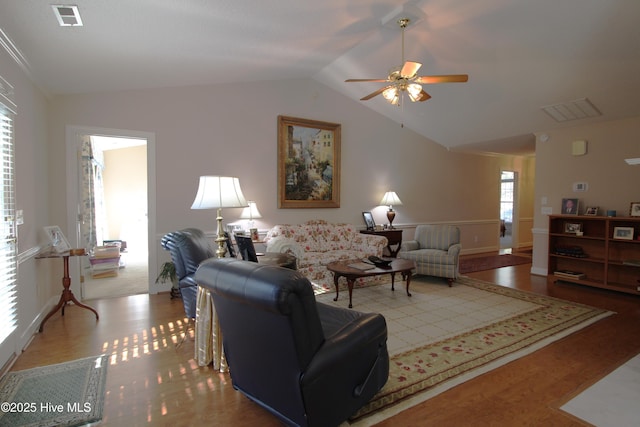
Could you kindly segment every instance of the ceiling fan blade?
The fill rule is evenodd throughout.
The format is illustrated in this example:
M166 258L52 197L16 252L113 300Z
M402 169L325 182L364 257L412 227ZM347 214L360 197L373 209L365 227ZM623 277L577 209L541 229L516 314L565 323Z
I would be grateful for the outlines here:
M416 83L429 84L445 83L464 82L468 82L468 75L464 74L458 75L445 75L423 76L417 77L415 80Z
M348 79L344 81L347 82L386 82L389 80L385 79Z
M365 101L370 99L380 94L385 90L388 88L392 87L394 85L389 85L379 89L360 99L361 101Z
M408 78L409 78L415 75L422 65L421 63L409 61L406 61L403 66L400 72L401 77Z
M428 94L428 93L423 90L422 90L417 100L416 101L422 102L426 101L432 97Z

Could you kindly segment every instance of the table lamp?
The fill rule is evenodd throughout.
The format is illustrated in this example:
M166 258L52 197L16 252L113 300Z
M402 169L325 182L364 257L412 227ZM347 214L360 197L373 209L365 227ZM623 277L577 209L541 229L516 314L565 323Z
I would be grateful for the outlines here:
M239 179L235 177L211 176L201 176L199 180L199 185L195 199L190 209L217 209L217 236L216 240L218 247L215 254L219 258L223 258L226 253L225 243L226 239L223 229L222 222L222 209L234 207L247 207L248 204L244 197L239 183Z
M391 191L385 193L380 203L382 205L388 205L389 209L387 212L387 217L389 221L389 229L393 229L392 223L395 217L395 211L393 211L392 205L402 205L401 201L395 192Z
M258 233L256 228L254 228L254 223L253 219L256 218L262 218L262 217L257 207L256 202L252 201L247 201L248 207L244 208L240 216L240 219L248 219L248 225L247 229L248 229L251 236L252 240L258 240Z

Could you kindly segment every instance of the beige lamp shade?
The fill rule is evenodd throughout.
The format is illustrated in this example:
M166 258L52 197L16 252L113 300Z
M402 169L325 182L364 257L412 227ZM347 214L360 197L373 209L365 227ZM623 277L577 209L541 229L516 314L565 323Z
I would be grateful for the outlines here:
M251 221L254 219L258 218L262 218L262 216L259 211L257 207L256 202L252 201L248 201L248 207L244 208L240 216L240 219L248 219Z
M394 191L390 191L385 193L380 203L380 205L385 205L390 207L388 208L392 208L392 205L402 205L402 202Z
M199 185L196 196L190 209L209 209L239 207L246 207L248 204L241 190L238 178L234 177L212 176L200 176Z

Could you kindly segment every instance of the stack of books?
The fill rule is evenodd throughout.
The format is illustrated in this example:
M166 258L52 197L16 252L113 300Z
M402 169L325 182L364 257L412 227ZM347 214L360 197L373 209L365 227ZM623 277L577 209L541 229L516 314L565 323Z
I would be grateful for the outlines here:
M99 246L94 249L93 255L89 258L91 267L92 278L96 279L100 278L113 277L117 276L120 262L120 248L116 246Z
M567 270L558 270L553 272L556 277L568 279L579 280L583 279L586 277L584 273Z

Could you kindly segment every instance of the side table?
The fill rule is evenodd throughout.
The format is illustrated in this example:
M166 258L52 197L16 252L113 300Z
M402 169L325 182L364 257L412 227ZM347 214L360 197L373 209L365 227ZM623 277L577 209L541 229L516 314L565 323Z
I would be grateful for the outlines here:
M388 242L386 249L388 250L391 257L396 258L397 254L400 249L402 241L402 235L403 231L398 229L389 229L385 230L361 230L360 233L365 234L369 234L382 236L387 238ZM395 249L390 246L397 245Z
M39 259L50 258L63 258L64 274L62 279L63 289L60 299L56 307L54 307L40 323L39 332L43 332L43 326L48 319L60 309L63 316L66 304L71 302L80 307L92 311L95 315L97 320L99 319L99 315L95 309L79 302L75 297L72 291L70 290L71 280L69 273L69 257L73 255L69 252L64 253L52 253L35 256Z

